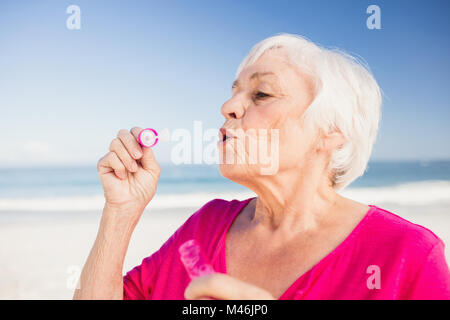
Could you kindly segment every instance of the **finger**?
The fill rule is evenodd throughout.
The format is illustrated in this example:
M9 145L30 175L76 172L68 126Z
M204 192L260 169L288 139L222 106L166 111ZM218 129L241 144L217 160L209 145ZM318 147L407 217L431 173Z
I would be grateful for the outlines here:
M127 177L126 169L125 167L118 157L114 152L110 152L107 154L101 159L100 160L98 164L98 171L100 175L105 174L110 172L114 172L117 177L122 180L126 179Z
M130 155L135 159L140 159L142 156L142 148L135 137L133 136L129 130L123 129L119 131L117 136L125 147Z
M140 160L142 166L145 170L154 172L159 174L160 170L159 164L157 162L153 152L152 148L150 148L142 147L143 156ZM138 140L139 133L143 130L142 128L138 127L133 127L130 131L133 136Z
M274 299L272 295L265 290L253 285L221 273L216 273L211 275L199 277L191 281L185 292L185 299L196 299L206 297L211 297L226 300L269 300Z
M115 153L121 161L130 172L136 172L138 168L137 162L131 156L123 144L120 139L116 138L111 141L111 143L109 149L110 151Z

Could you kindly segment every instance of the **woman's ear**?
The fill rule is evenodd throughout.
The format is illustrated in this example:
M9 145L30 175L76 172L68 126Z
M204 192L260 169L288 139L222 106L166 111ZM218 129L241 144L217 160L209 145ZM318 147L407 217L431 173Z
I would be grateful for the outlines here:
M327 134L327 135L324 141L325 142L324 149L331 151L342 147L346 141L346 140L343 134L338 130Z
M342 147L346 140L343 134L338 130L330 131L326 133L322 130L320 130L319 137L319 142L317 148L319 150L332 152L332 151L341 147Z

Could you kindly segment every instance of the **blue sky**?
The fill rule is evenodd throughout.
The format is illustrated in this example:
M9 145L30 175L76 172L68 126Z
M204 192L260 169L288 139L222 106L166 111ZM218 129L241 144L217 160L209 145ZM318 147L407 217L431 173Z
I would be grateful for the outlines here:
M1 142L0 167L15 166L93 164L106 152L110 141L119 129L136 126L152 126L158 129L192 128L194 119L202 121L205 128L219 128L223 122L219 107L231 96L230 88L238 65L253 45L267 37L282 32L300 34L323 46L340 48L363 58L369 65L385 95L381 125L372 160L450 159L450 61L450 38L449 1L332 1L99 1L0 1L0 136ZM381 7L381 30L369 30L366 26L366 7L375 3ZM81 30L67 30L66 25L66 8L73 3L81 8ZM161 144L155 149L160 162L167 162L170 158L170 144Z

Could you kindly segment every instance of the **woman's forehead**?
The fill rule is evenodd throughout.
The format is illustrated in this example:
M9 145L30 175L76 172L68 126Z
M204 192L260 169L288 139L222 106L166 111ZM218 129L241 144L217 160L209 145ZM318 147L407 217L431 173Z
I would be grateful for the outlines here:
M239 78L234 81L232 87L233 88L238 87L242 84L241 83L242 80L251 82L260 81L264 79L266 79L270 81L273 81L278 82L278 77L276 73L276 70L272 71L265 69L267 71L258 71L257 68L248 68L250 69L245 69L240 73Z
M266 82L279 88L294 86L298 85L300 74L294 71L292 65L288 64L284 59L266 60L258 60L255 63L243 69L239 75L238 79L233 82L232 88L240 87L242 83L246 82L251 83Z
M294 67L291 61L287 52L281 48L271 49L263 53L255 62L250 65L246 67L240 72L239 77L243 79L249 78L249 80L262 79L258 75L265 75L267 79L276 80L286 76L287 74L292 73ZM257 73L257 76L253 74Z
M247 71L252 74L256 72L263 74L271 75L273 77L279 77L281 73L282 73L289 68L289 64L287 59L283 56L275 54L265 54L260 57L251 65L243 70Z

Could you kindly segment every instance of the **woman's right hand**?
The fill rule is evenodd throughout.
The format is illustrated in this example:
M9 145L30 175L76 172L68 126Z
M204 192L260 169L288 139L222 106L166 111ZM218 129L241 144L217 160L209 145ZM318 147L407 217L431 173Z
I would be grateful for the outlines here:
M134 126L130 131L124 129L119 131L116 138L112 140L109 149L111 151L99 160L97 167L104 191L106 206L125 212L132 215L138 219L147 205L151 200L156 192L157 184L160 174L160 167L155 158L151 148L141 147L138 141L138 136L142 129Z

